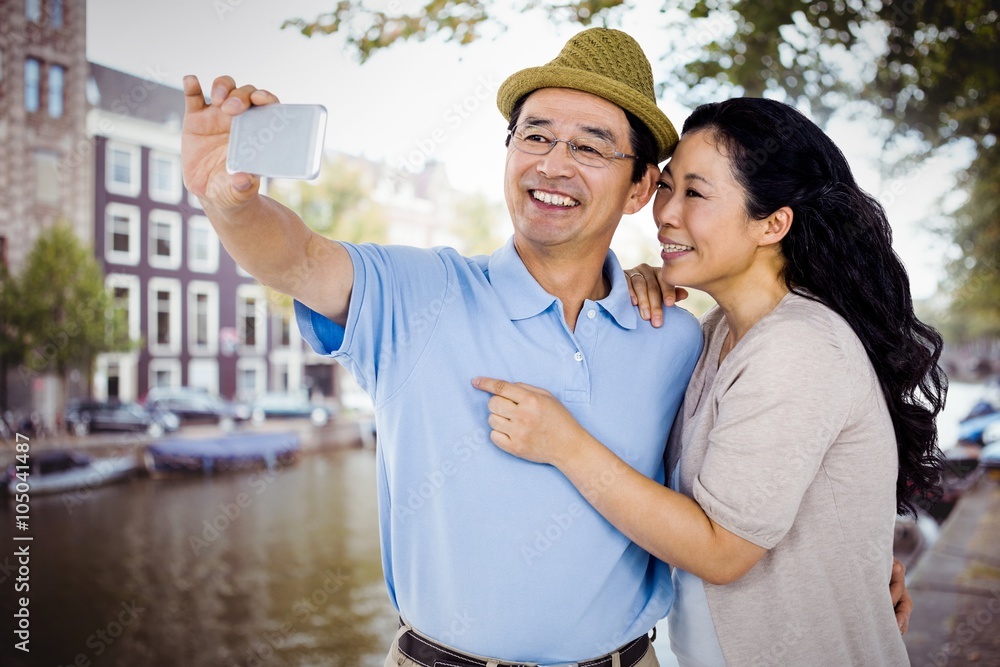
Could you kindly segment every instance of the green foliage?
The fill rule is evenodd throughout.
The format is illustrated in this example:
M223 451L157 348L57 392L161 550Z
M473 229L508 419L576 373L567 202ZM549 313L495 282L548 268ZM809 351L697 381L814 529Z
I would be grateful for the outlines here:
M286 181L275 184L270 195L299 214L309 227L320 234L329 238L355 243L366 242L385 242L388 225L388 220L384 212L371 201L371 194L377 184L378 175L374 165L362 159L354 160L345 156L324 160L320 178L314 181Z
M19 373L24 382L39 373L54 372L64 378L70 368L83 368L89 371L97 354L104 352L127 350L132 347L123 317L112 308L111 298L105 288L103 272L89 249L80 242L72 230L66 225L58 225L41 234L28 256L23 270L19 278L4 280L4 309L6 349L10 354L7 361L20 362Z
M853 103L860 114L881 119L886 144L911 148L898 165L904 170L936 148L958 141L970 142L977 152L972 165L959 180L969 199L951 215L950 239L963 254L950 264L946 286L953 300L941 326L950 340L963 341L983 336L1000 336L1000 210L1000 170L996 134L1000 116L1000 13L992 0L882 0L829 0L805 4L799 0L742 1L738 0L688 0L686 8L703 22L719 21L720 15L732 19L732 31L711 30L719 35L676 75L689 89L689 102L738 94L775 97L808 109L822 122L837 110Z
M626 5L625 0L577 0L556 4L543 3L536 0L522 0L512 3L497 3L480 0L430 0L414 12L391 11L392 6L400 3L389 3L390 11L370 9L362 3L340 0L330 12L323 13L313 20L298 18L285 21L281 28L295 28L305 35L340 33L345 37L347 44L363 63L377 51L401 41L413 40L422 41L438 34L448 41L464 45L479 39L483 26L493 25L505 28L503 12L521 14L531 11L543 12L552 21L574 21L583 25L604 24L615 9Z
M902 170L925 157L931 150L959 141L971 142L978 155L961 185L968 194L967 203L955 213L951 239L965 255L951 266L947 286L954 300L949 319L977 324L950 329L959 340L978 335L1000 335L1000 319L997 315L1000 274L996 259L1000 220L996 210L1000 188L1000 169L996 169L996 135L1000 113L1000 13L993 0L681 0L663 3L666 76L659 89L688 105L739 95L774 97L808 110L821 126L836 112L844 110L878 122L887 148L896 147L893 160ZM295 19L284 23L308 35L340 32L362 62L378 50L402 40L423 40L433 35L464 45L476 39L489 24L505 29L504 13L540 12L552 20L609 26L630 5L622 0L581 0L555 4L524 0L512 4L477 0L431 0L412 13L374 11L354 2L340 1L332 11L313 20Z

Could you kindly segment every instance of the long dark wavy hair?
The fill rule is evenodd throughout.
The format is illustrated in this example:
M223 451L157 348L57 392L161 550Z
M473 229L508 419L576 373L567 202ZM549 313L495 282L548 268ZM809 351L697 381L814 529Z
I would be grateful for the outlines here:
M842 152L823 131L794 108L774 100L739 98L698 107L684 124L682 135L701 129L711 131L731 163L734 176L745 191L747 213L753 220L763 219L786 205L793 211L793 224L780 245L786 263L783 278L789 290L826 304L849 323L862 342L880 382L894 426L898 449L897 510L901 515L915 513L914 500L937 496L941 464L935 419L944 404L948 381L938 364L943 342L938 332L915 317L906 269L891 247L891 229L882 205L859 187Z

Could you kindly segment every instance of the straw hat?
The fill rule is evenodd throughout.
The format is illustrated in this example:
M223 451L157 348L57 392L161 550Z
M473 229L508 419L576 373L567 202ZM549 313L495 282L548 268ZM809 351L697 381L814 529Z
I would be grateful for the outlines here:
M678 139L677 133L667 116L658 108L655 97L651 66L638 43L629 35L619 30L602 28L590 28L579 33L569 40L556 58L543 66L524 69L508 77L498 90L497 99L498 108L508 122L516 102L529 93L542 88L569 88L589 93L603 98L632 113L644 123L652 133L658 148L658 161L663 161L671 155Z

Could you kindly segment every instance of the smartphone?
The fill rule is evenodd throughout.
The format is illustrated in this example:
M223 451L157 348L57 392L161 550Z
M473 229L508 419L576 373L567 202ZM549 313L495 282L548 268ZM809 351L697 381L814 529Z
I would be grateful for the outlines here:
M310 179L316 178L320 172L327 119L327 111L324 106L312 104L270 104L261 106L255 106L234 117L231 127L226 164L228 173L244 172L273 178Z

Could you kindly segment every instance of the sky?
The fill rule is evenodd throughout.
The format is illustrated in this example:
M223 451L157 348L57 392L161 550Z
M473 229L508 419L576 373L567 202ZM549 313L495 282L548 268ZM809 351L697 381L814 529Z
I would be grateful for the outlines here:
M88 58L92 61L179 88L184 74L197 74L207 93L215 76L232 75L238 85L249 84L272 91L285 103L322 103L329 111L325 148L384 161L394 167L419 170L427 158L443 162L453 186L502 200L505 123L495 105L496 88L514 71L550 61L579 26L553 24L540 13L514 17L508 31L491 30L485 38L464 47L436 40L396 45L359 64L338 35L305 37L293 29L279 29L285 19L301 17L311 20L336 4L336 0L173 0L166 2L111 0L88 0ZM884 203L894 228L896 249L908 267L915 298L934 296L950 253L948 243L925 229L924 219L936 200L954 186L953 170L962 164L963 155L940 158L891 181L879 166L878 143L863 124L833 124L828 131L845 152L861 185ZM613 245L626 266L641 261L660 263L649 206L623 221ZM655 79L663 67L659 55L667 49L658 2L645 1L624 15L619 26L637 38L653 62ZM657 102L679 129L689 110L665 95ZM382 8L409 0L373 0L369 5Z

